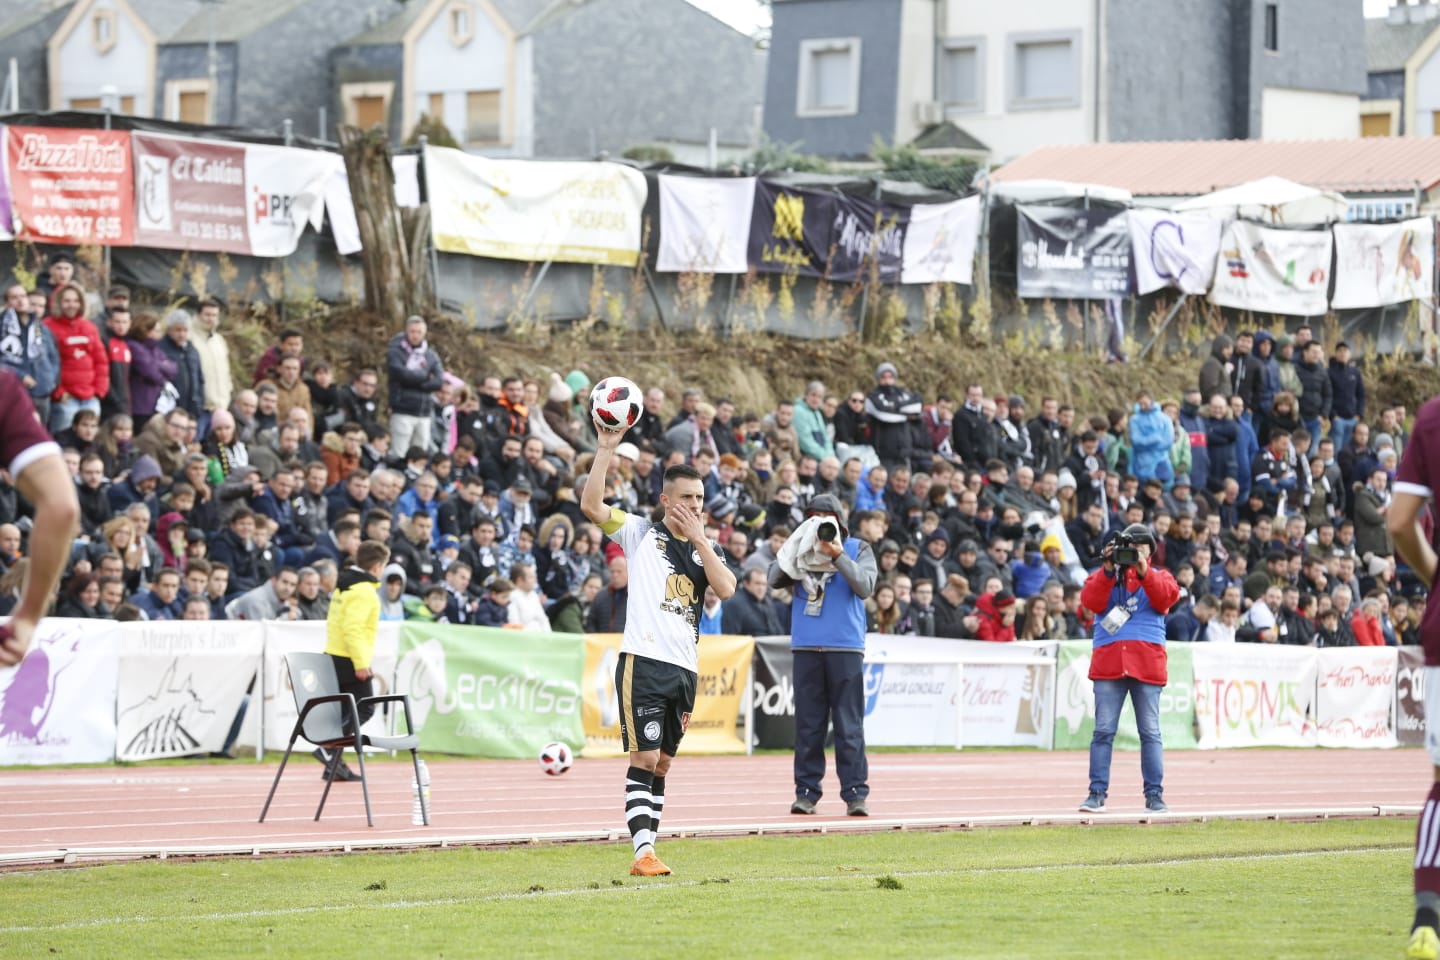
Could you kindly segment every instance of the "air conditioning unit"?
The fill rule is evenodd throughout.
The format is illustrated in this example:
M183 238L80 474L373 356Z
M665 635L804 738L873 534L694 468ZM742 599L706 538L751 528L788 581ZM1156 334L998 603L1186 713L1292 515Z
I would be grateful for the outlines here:
M945 122L945 108L943 103L938 101L922 101L915 104L916 122L923 126L931 126Z

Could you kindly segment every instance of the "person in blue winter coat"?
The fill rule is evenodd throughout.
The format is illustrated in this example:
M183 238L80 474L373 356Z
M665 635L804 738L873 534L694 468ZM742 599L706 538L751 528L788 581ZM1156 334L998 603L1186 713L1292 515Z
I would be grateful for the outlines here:
M1189 473L1194 480L1197 490L1207 487L1210 473L1210 460L1208 450L1208 438L1205 420L1205 413L1202 407L1204 401L1198 386L1189 386L1184 392L1178 419L1180 428L1185 431L1188 436L1191 452L1191 462Z
M1236 450L1235 478L1239 486L1239 493L1242 500L1247 496L1252 482L1251 465L1260 450L1258 438L1249 414L1244 408L1243 401L1237 396L1231 398L1231 408L1239 434Z
M1219 492L1223 487L1226 479L1237 476L1238 445L1241 431L1232 416L1225 397L1217 393L1211 397L1203 423L1206 436L1206 451L1208 462L1208 472L1205 476L1206 487L1212 492ZM1192 462L1192 474L1199 477L1199 473Z
M1254 338L1254 353L1260 363L1261 373L1258 394L1258 406L1253 408L1259 416L1264 416L1272 407L1275 397L1281 388L1278 362L1274 354L1276 346L1274 336L1267 331L1257 331Z
M1173 473L1169 460L1170 451L1174 441L1174 427L1170 419L1154 402L1148 391L1141 391L1137 397L1137 402L1129 419L1129 433L1131 448L1131 469L1133 474L1142 480L1157 478L1168 484L1173 478Z

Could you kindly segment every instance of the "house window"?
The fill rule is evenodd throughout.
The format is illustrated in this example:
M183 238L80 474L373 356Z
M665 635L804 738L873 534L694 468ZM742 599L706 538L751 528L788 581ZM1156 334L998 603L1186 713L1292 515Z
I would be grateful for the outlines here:
M195 124L207 124L215 122L211 110L210 84L207 78L192 78L180 80L167 81L165 88L165 108L164 115L166 119Z
M939 88L935 98L949 107L963 109L979 109L983 107L982 83L984 54L983 37L971 40L946 40L942 46L939 76Z
M100 111L104 109L103 101L101 97L91 98L70 98L69 103L69 109L76 110L87 110ZM135 98L132 94L118 98L118 113L126 115L135 115Z
M377 124L388 128L389 110L395 84L390 82L342 83L340 93L343 123L365 129L369 129Z
M798 85L797 116L840 116L858 114L859 104L861 41L857 38L807 40L801 42Z
M1264 10L1264 49L1268 52L1279 52L1278 25L1278 3L1266 3Z
M455 46L460 47L469 43L473 36L473 30L474 19L472 5L468 2L455 2L448 7L446 13L446 20L447 32L450 40Z
M1011 109L1047 109L1078 106L1080 102L1081 78L1079 59L1080 38L1078 32L1071 33L1022 35L1011 38L1009 73L1009 105Z
M427 116L433 121L439 123L445 123L445 93L430 93L427 99Z
M116 11L112 9L99 9L94 12L90 21L92 47L99 53L105 53L114 47L117 41L117 26Z
M1361 114L1361 137L1386 137L1391 136L1391 115L1387 113L1377 113Z
M502 142L501 108L501 91L480 91L466 93L466 142L492 144Z

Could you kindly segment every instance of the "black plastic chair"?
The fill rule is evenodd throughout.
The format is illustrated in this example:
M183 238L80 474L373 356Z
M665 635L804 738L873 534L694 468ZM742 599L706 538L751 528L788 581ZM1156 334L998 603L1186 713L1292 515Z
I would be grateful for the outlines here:
M373 828L373 822L363 748L369 746L387 750L410 750L416 783L421 783L418 752L418 734L412 721L408 696L399 694L361 698L360 705L399 701L403 707L407 734L399 736L372 736L361 732L355 700L352 694L340 692L333 660L326 654L290 653L286 658L294 698L299 715L259 820L263 823L297 740L303 736L309 742L334 754L326 768L325 786L314 819L319 821L345 747L352 747L357 755L368 824ZM420 796L423 823L429 825L428 801L422 788Z

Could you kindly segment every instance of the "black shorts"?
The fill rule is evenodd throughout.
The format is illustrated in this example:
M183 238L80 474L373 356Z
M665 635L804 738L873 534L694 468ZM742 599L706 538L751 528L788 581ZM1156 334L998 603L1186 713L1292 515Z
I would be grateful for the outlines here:
M623 748L627 751L649 751L657 749L671 756L675 756L694 707L697 681L696 673L676 664L621 652L616 666L615 685L620 704L620 727Z

